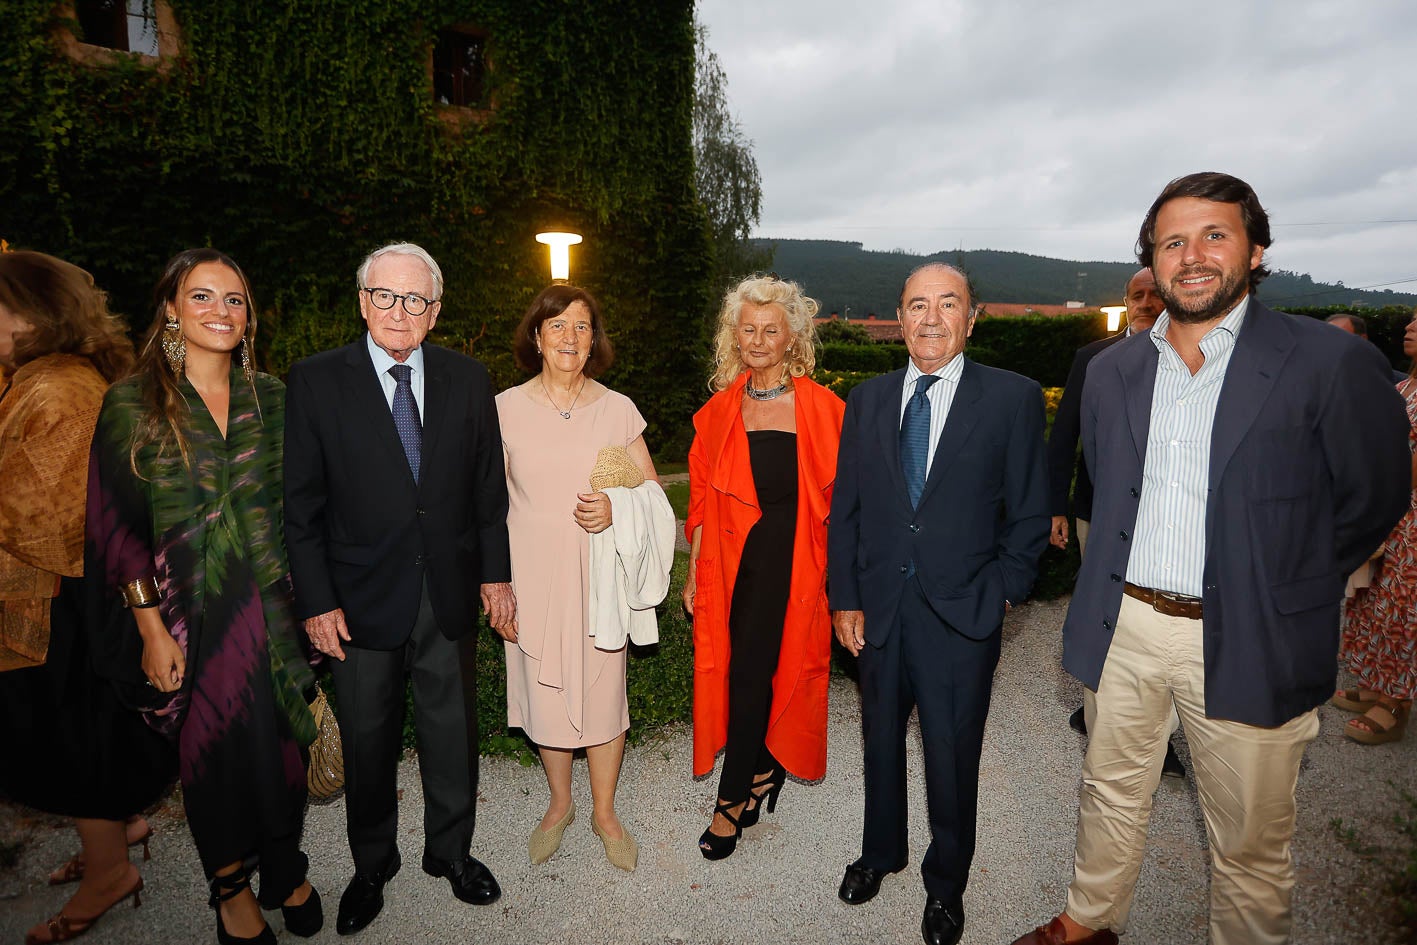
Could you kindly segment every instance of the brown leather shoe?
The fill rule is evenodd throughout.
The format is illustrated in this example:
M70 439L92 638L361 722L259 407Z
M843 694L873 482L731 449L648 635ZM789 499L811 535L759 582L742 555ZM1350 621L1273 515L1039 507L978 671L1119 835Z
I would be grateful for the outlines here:
M1047 924L1015 940L1011 945L1118 945L1118 935L1107 929L1096 931L1087 937L1071 942L1067 941L1065 928L1060 917L1056 917Z

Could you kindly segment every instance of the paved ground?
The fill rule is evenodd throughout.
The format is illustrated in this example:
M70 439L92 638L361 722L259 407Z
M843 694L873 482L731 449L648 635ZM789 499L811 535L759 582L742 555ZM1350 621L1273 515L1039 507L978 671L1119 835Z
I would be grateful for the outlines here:
M475 852L499 876L505 896L492 907L473 908L452 900L445 883L418 872L421 830L416 760L403 764L400 839L405 868L388 887L385 913L354 941L364 943L753 943L916 942L924 896L915 867L887 880L878 899L864 906L846 907L834 895L843 868L858 852L862 802L858 700L853 683L842 678L832 685L828 776L819 784L788 783L776 813L747 833L733 857L715 864L702 860L694 842L709 818L713 780L691 780L689 732L682 728L628 752L621 790L621 814L641 843L640 869L628 875L610 867L588 825L589 797L584 764L577 762L575 792L582 814L567 833L561 852L541 867L527 863L525 837L544 810L545 786L540 771L505 759L484 759ZM964 943L1005 943L1059 910L1070 874L1082 740L1064 722L1079 699L1077 685L1059 670L1058 630L1065 606L1056 603L1022 606L1009 620L983 758L979 848L967 897ZM1341 738L1342 713L1325 708L1322 734L1309 752L1299 785L1297 944L1398 942L1395 934L1371 937L1364 922L1385 903L1376 868L1337 839L1332 818L1357 827L1359 840L1392 853L1393 781L1417 792L1417 738L1374 749ZM1207 888L1204 834L1191 782L1162 781L1127 943L1198 945L1205 941ZM88 942L182 943L211 941L213 922L195 853L178 811L158 811L153 861L143 866L147 886L142 909L122 908L105 917ZM26 927L61 906L67 892L42 885L45 874L74 850L72 833L12 809L0 812L0 839L27 841L18 866L0 873L0 943L19 942ZM305 837L314 881L327 899L327 927L314 941L334 943L333 909L350 871L341 800L309 810ZM911 739L913 855L917 864L925 839L919 738Z

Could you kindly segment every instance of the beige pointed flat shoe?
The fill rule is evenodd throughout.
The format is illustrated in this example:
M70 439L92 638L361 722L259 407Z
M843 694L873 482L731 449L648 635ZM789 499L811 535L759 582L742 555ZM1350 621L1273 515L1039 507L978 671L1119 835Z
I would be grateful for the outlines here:
M528 840L528 850L531 863L539 865L547 861L559 849L565 829L574 821L576 810L574 802L572 802L565 815L548 829L543 830L539 824L533 831Z
M624 871L631 872L635 870L637 865L638 847L635 840L628 830L622 827L623 837L617 840L610 839L601 829L598 824L592 816L592 830L601 839L604 846L607 858L612 865Z

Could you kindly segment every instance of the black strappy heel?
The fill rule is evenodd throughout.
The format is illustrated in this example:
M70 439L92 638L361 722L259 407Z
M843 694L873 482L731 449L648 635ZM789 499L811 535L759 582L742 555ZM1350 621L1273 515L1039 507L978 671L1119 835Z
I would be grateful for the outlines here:
M721 814L734 826L734 832L727 836L715 834L707 828L701 836L699 842L700 851L705 859L712 861L724 859L733 853L742 830L741 820L734 817L730 811L744 802L727 802L719 801L715 808L715 814Z
M745 807L739 819L740 826L744 829L757 825L765 804L768 813L774 812L778 796L786 781L786 772L784 766L778 765L767 776L764 780L756 780L750 788L750 800L755 802L751 808Z
M277 939L275 934L267 924L261 933L253 938L244 938L233 936L226 929L220 913L220 904L234 898L250 888L251 870L244 864L233 873L213 876L209 883L211 892L208 904L216 910L217 924L217 939L220 945L276 945Z

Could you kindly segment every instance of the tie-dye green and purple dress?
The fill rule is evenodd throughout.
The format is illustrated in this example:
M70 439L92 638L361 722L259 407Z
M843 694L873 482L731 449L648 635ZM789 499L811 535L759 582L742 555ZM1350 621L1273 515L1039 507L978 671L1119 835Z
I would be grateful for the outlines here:
M184 428L191 463L185 462L175 445L141 444L131 452L135 431L147 409L137 377L111 387L99 417L90 464L88 539L109 588L154 575L163 594L159 607L165 625L184 652L187 672L178 692L166 695L148 687L141 671L142 642L131 619L110 635L99 658L130 703L145 709L150 724L176 740L184 801L190 826L206 873L256 854L270 841L299 836L306 793L304 750L316 733L304 696L314 682L293 608L288 564L282 540L282 477L284 389L278 380L258 373L252 383L232 370L227 434L224 438L197 392L185 380L180 384L190 409Z

